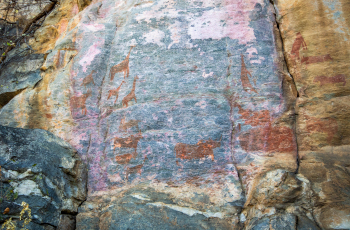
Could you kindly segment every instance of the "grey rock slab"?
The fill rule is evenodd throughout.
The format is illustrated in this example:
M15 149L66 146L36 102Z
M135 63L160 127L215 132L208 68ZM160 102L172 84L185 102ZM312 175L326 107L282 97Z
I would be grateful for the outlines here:
M4 177L2 184L2 188L7 187L11 194L17 194L9 197L0 205L1 211L8 207L11 209L5 218L18 215L22 207L20 206L23 201L29 204L32 211L33 223L57 226L59 222L61 212L70 213L77 213L78 206L85 200L87 191L87 172L86 167L82 162L73 148L66 142L47 131L37 129L33 130L15 128L0 126L0 164L4 173Z

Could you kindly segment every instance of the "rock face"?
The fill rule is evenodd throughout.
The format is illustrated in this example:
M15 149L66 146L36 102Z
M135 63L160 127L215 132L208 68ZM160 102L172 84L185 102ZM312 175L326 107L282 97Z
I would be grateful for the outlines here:
M77 219L77 229L150 229L156 225L163 229L211 229L236 229L242 227L248 229L349 229L349 181L348 126L347 83L349 75L349 4L346 0L322 1L254 0L182 1L113 1L109 0L78 2L65 0L48 17L30 44L46 58L40 69L42 80L32 89L23 90L0 110L0 123L5 126L47 129L70 143L89 166L88 199L80 209Z
M1 219L18 216L22 209L21 204L24 200L31 209L32 221L29 226L29 229L48 229L62 225L64 223L59 222L61 213L65 213L63 216L70 214L73 218L77 213L79 205L86 199L87 179L87 172L85 164L80 160L77 154L68 143L46 131L42 130L30 130L13 128L0 126L0 152L2 201L0 205L1 213L7 208L10 210Z
M350 67L349 61L350 55L349 29L350 23L350 2L345 0L327 1L299 1L293 2L285 0L279 0L274 3L284 45L284 52L289 70L294 79L299 96L296 103L296 132L300 162L299 173L310 180L315 200L314 215L321 228L329 229L350 229L349 217L350 213L349 198L350 175L349 166L350 161L349 152L350 137L349 104L348 106Z

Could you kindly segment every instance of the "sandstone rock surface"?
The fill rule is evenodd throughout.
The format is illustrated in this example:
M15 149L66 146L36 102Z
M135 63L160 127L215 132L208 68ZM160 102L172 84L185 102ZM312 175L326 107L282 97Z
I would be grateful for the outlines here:
M350 127L349 118L350 112L348 103L349 95L350 60L350 17L349 13L350 2L345 0L327 1L289 1L279 0L274 3L284 47L284 52L289 70L295 82L298 93L296 104L296 132L300 162L299 173L303 175L310 180L312 189L315 193L314 215L321 228L329 229L350 229L349 217L350 213L349 198L350 176L349 165L350 161L349 148Z

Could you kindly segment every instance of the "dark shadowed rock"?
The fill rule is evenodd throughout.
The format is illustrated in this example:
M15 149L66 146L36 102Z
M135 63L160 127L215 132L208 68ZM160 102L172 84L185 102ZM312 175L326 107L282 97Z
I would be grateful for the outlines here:
M1 213L7 206L11 210L4 216L3 220L11 217L18 216L22 208L20 205L23 201L29 204L32 214L32 222L28 229L48 229L44 225L53 226L58 226L59 222L63 226L68 226L60 229L67 229L73 223L68 223L68 216L64 215L60 217L61 212L75 214L77 213L78 207L86 197L87 172L86 167L79 158L75 150L63 140L44 130L29 130L0 126L0 159L2 188L7 187L11 194L17 194L7 197L0 205Z
M44 61L44 54L31 54L30 48L24 44L22 48L16 49L9 53L6 61L0 65L0 108L6 105L9 101L23 90L27 88L31 88L42 79L40 75L40 68Z

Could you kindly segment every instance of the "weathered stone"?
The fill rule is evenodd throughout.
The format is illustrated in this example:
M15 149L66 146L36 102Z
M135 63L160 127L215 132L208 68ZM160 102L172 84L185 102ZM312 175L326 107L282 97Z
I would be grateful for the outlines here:
M125 191L121 191L118 195L112 196L99 197L95 199L87 200L81 207L77 217L78 223L77 230L88 229L99 229L103 230L114 229L152 229L156 226L160 229L234 229L238 227L238 210L228 206L226 209L209 210L199 206L195 208L188 203L185 199L175 198L169 194L157 192L153 189L139 187Z
M30 49L24 45L24 47L13 51L13 54L10 53L7 58L5 63L1 65L0 72L0 109L5 105L13 98L23 90L27 88L33 88L35 84L42 79L40 75L40 69L44 61L44 55L38 54L30 54Z
M59 223L57 229L58 230L75 230L76 228L76 217L72 215L62 214L61 213Z
M347 84L349 74L349 4L344 0L290 1L286 0L270 1L263 0L175 1L162 0L147 2L135 0L120 2L104 0L94 2L65 0L47 18L30 43L36 51L45 55L45 61L40 68L42 80L34 88L22 91L0 110L0 123L7 126L46 129L61 137L75 147L89 168L89 200L78 210L77 229L151 229L154 224L166 229L177 228L238 228L242 225L248 229L310 229L350 228L347 218L349 214L349 107L347 101L349 90ZM32 187L33 193L39 193L38 186L23 178L24 185Z
M346 0L291 1L285 0L274 1L284 47L285 55L289 70L295 82L299 96L296 105L296 131L300 161L299 172L305 176L311 183L316 199L314 209L315 217L322 228L329 229L350 229L349 220L350 210L349 203L350 199L349 186L350 174L348 168L350 161L349 151L350 137L349 105L348 101L350 89L348 82L350 74L350 64L348 60L350 55L349 25L350 19L350 3Z
M300 195L302 191L302 181L297 179L295 173L291 173L281 169L277 170L270 171L261 177L256 179L256 185L253 185L255 189L250 195L247 200L246 205L250 205L261 204L268 206L275 206L279 204L294 203Z
M48 132L43 130L30 130L13 128L0 126L0 157L2 190L10 192L11 196L8 196L0 205L0 210L4 210L8 206L9 212L4 216L3 220L9 217L18 216L22 208L21 204L23 201L29 204L33 221L28 229L46 229L44 225L58 226L61 212L77 213L78 207L86 197L86 192L87 174L86 167L79 158L75 150L67 143Z
M297 230L317 230L321 229L315 224L316 223L312 221L306 217L300 216L298 216L298 222L297 220L298 225L297 226Z

